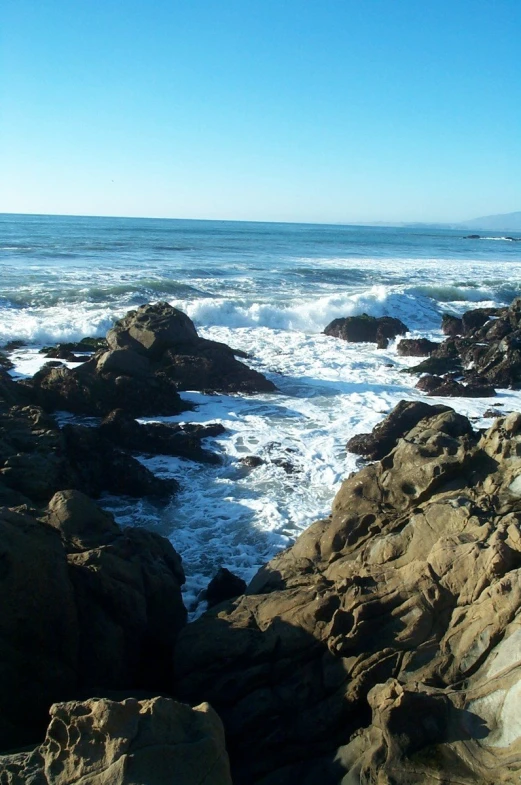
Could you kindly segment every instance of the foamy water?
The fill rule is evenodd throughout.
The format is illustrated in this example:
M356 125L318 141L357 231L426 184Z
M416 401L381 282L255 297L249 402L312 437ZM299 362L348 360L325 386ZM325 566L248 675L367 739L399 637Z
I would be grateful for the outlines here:
M320 334L333 318L361 313L396 316L408 325L412 334L440 340L440 316L445 310L457 314L471 307L508 303L521 292L521 243L477 243L453 233L426 233L349 227L303 227L272 225L82 219L12 220L4 234L9 235L0 258L5 285L0 294L0 341L23 339L30 344L14 354L18 372L31 376L43 360L37 349L43 344L103 334L119 316L142 302L164 299L189 313L202 336L225 342L252 355L247 362L274 380L278 393L253 396L204 396L196 392L182 394L198 408L170 421L221 422L227 431L206 444L222 456L221 466L208 466L163 456L140 458L159 475L177 477L183 490L168 505L156 506L148 501L105 497L102 502L122 524L144 525L170 538L183 558L187 579L185 598L191 612L200 612L199 596L219 566L225 566L248 580L260 565L290 543L313 521L328 514L341 480L357 468L357 458L345 450L346 441L356 433L368 431L400 400L425 398L414 386L417 380L400 371L418 360L398 357L393 343L384 351L367 344L349 344ZM472 418L477 428L491 424L481 416L491 406L508 411L521 408L520 394L505 390L495 399L435 399ZM252 470L240 459L256 454L265 462Z

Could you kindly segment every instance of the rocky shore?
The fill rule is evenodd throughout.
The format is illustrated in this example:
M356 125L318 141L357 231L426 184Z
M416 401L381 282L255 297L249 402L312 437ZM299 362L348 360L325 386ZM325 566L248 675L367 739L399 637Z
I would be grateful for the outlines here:
M175 485L157 479L134 458L140 450L211 462L220 460L201 443L219 427L139 425L136 416L177 412L184 405L178 391L189 389L247 392L275 390L271 382L246 366L242 352L199 338L189 318L166 304L142 307L117 323L91 357L75 368L49 363L31 380L16 382L0 369L1 466L0 573L3 601L0 611L0 784L67 785L74 783L220 785L352 785L376 783L514 783L521 774L521 717L518 706L521 671L521 414L511 413L481 433L447 405L403 401L371 434L358 435L347 445L367 462L341 485L329 518L313 523L290 548L265 565L246 588L223 570L210 593L212 608L188 625L180 591L185 577L180 556L168 540L141 528L122 528L92 500L103 491L160 497L175 492ZM402 338L402 352L447 362L439 385L520 387L521 303L493 313L468 312L459 323L444 321L447 340L438 346ZM407 330L397 319L380 324L338 320L329 334L345 340L371 340L382 345ZM55 410L102 418L98 425L57 425Z

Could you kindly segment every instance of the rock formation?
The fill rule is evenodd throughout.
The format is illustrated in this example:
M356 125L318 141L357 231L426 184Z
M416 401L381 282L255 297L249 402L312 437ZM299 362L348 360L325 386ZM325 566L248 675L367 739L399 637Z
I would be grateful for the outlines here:
M105 416L114 409L121 408L131 417L162 415L174 415L191 407L178 396L181 390L198 390L203 392L248 393L273 391L276 387L261 374L237 360L236 355L246 357L244 353L229 347L225 344L200 338L191 320L182 312L166 303L147 304L129 313L107 333L107 350L102 348L78 367L70 369L62 365L47 364L27 383L33 402L50 411L61 409L78 414Z
M486 397L495 394L494 387L520 389L521 385L521 298L517 298L506 308L486 308L467 311L460 319L450 315L444 315L441 330L450 337L431 351L429 359L406 370L410 373L428 373L433 378L423 377L417 385L429 395L450 396Z
M324 330L324 334L340 338L349 342L368 342L377 343L380 348L385 348L389 339L393 339L398 335L404 335L408 330L405 324L396 318L388 317L381 317L375 318L364 313L360 315L334 319Z
M3 508L0 512L0 584L3 599L0 608L0 643L2 682L0 694L0 749L33 742L42 733L50 703L68 698L81 690L148 689L168 690L172 680L172 654L176 636L187 620L180 589L185 577L180 558L168 540L138 527L122 529L88 497L75 490L56 493L40 518Z
M175 649L177 694L185 701L208 700L224 720L235 785L394 783L512 783L521 775L521 736L516 698L521 671L519 614L521 597L521 413L502 418L483 436L474 433L467 419L451 411L437 408L406 431L380 462L369 465L345 481L334 502L331 519L316 522L288 549L260 570L243 597L216 607L182 630Z
M44 742L32 752L10 755L0 759L0 780L3 785L81 785L178 785L232 785L221 722L208 703L193 708L162 697L145 700L129 699L119 702L104 699L55 704L51 710L51 719Z

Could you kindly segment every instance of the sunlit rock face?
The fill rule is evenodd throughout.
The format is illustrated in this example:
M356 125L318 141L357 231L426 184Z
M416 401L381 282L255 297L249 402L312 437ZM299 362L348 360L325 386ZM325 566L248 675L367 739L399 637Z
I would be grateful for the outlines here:
M379 462L369 464L344 482L334 502L331 518L313 524L294 544L261 569L242 597L217 607L183 630L176 646L177 691L184 700L209 700L224 720L235 784L343 783L511 783L521 774L520 719L518 685L521 675L521 635L518 617L521 606L521 505L518 479L521 475L521 414L513 414L497 421L485 435L474 434L468 420L444 407L432 407Z

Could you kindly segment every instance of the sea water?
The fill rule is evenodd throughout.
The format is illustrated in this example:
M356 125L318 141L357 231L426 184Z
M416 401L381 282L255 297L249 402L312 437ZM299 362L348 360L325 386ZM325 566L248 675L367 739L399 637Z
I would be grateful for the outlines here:
M105 495L100 501L124 525L143 525L169 538L183 558L187 579L184 598L191 612L201 611L201 592L221 565L249 580L260 565L289 544L313 521L328 514L341 480L357 468L357 458L344 448L351 435L370 430L400 399L419 399L425 396L414 388L417 378L400 372L418 359L397 357L395 341L384 351L371 344L350 344L321 334L333 318L363 313L400 317L412 335L441 340L441 313L460 314L469 308L507 304L521 294L521 244L493 232L471 240L461 230L143 219L2 215L0 219L0 345L15 339L27 342L13 357L17 375L32 375L43 361L38 351L45 344L104 335L115 320L142 303L166 300L190 315L201 336L225 342L250 354L248 363L275 382L278 393L249 396L202 395L196 391L181 394L196 410L160 421L221 422L227 431L206 444L223 458L218 467L162 456L139 456L143 463L160 476L178 478L182 491L166 504ZM521 394L505 390L493 399L436 399L471 417L477 428L491 423L482 416L491 405L506 412L521 408ZM264 462L251 470L240 459L258 455Z

